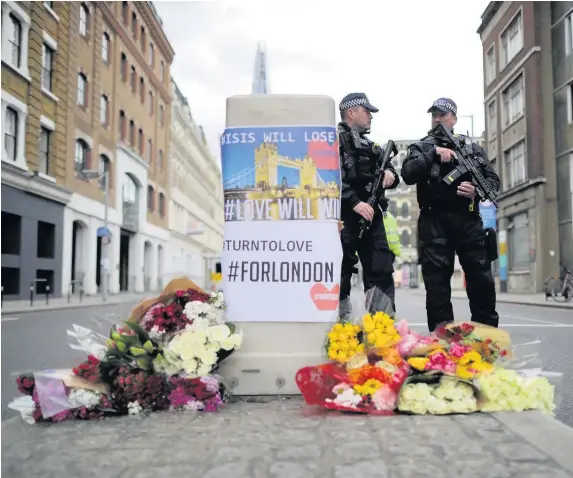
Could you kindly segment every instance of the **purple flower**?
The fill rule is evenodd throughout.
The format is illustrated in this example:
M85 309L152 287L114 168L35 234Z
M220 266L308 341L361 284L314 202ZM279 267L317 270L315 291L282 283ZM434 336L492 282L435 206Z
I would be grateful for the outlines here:
M185 406L188 402L192 398L186 395L186 391L183 386L179 386L172 390L169 396L169 401L171 405L175 408L179 408Z
M219 395L219 393L212 398L205 401L205 409L203 409L207 412L215 412L219 410L223 403Z
M212 376L205 376L200 378L201 382L205 384L206 386L207 391L214 393L217 393L219 390L219 382L217 378Z

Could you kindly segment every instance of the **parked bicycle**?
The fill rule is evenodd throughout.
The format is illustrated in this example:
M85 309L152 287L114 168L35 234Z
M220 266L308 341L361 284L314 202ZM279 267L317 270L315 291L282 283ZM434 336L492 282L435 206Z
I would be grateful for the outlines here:
M573 297L573 275L567 267L561 265L561 272L559 277L552 276L547 278L545 281L545 287L546 299L551 296L555 301L564 302L570 301Z

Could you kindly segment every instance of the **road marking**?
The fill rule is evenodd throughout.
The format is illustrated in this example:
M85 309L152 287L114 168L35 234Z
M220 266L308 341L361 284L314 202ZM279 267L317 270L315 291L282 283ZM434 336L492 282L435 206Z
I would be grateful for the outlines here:
M535 327L543 328L547 327L560 328L573 328L573 324L550 323L540 324L508 324L502 323L498 327L502 329L506 327L516 327L537 328ZM421 326L427 327L427 323L408 323L408 326L412 327Z
M3 321L1 322L8 321L16 321L20 319L20 317L12 317L8 316L10 317L5 317L1 319Z
M567 324L563 324L560 322L551 321L538 319L533 319L520 316L511 315L507 314L500 314L500 317L503 317L511 319L521 320L531 322L535 322L543 324L554 324L569 325Z

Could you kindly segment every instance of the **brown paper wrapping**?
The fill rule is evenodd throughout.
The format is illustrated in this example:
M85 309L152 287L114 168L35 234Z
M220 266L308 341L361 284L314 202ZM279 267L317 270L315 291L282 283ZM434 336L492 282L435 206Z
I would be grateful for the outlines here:
M200 292L207 293L205 291L191 280L185 277L172 279L166 286L158 297L144 300L133 309L131 313L130 320L139 323L151 306L157 303L165 303L175 295L175 291L192 289Z
M62 378L64 385L69 388L80 389L85 389L105 394L107 391L105 384L101 383L94 383L87 380L81 377L74 375L72 372L70 375Z
M469 321L457 321L448 325L448 328L454 327L464 323L468 323L474 326L473 334L479 339L484 340L489 338L500 348L507 351L506 357L511 357L511 341L509 333L506 330L485 325L477 322ZM487 346L481 344L476 342L474 345L474 349L479 352L483 356L486 352Z

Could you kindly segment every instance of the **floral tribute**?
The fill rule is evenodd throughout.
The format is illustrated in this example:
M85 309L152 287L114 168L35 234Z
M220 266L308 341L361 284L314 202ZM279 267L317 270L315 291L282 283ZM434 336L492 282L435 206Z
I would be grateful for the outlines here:
M221 363L242 345L242 333L237 331L235 325L224 320L225 303L222 292L206 293L188 279L178 279L171 282L158 298L145 301L133 310L129 319L120 325L112 326L108 338L76 325L67 334L76 338L79 344L71 347L87 352L87 359L71 370L47 371L23 375L17 378L18 390L26 396L13 401L10 407L19 411L27 422L56 422L68 419L100 419L110 415L135 415L154 411L179 410L214 412L219 410L228 398L228 389L216 372Z
M536 410L552 413L554 409L555 387L547 378L549 374L537 370L512 370L510 343L508 332L471 322L441 324L431 335L423 336L411 330L406 321L396 322L392 311L379 290L367 293L368 312L358 318L353 318L347 303L337 323L328 330L325 351L330 362L300 369L296 376L297 384L307 404L336 411L387 415L396 413L441 415L455 413Z

